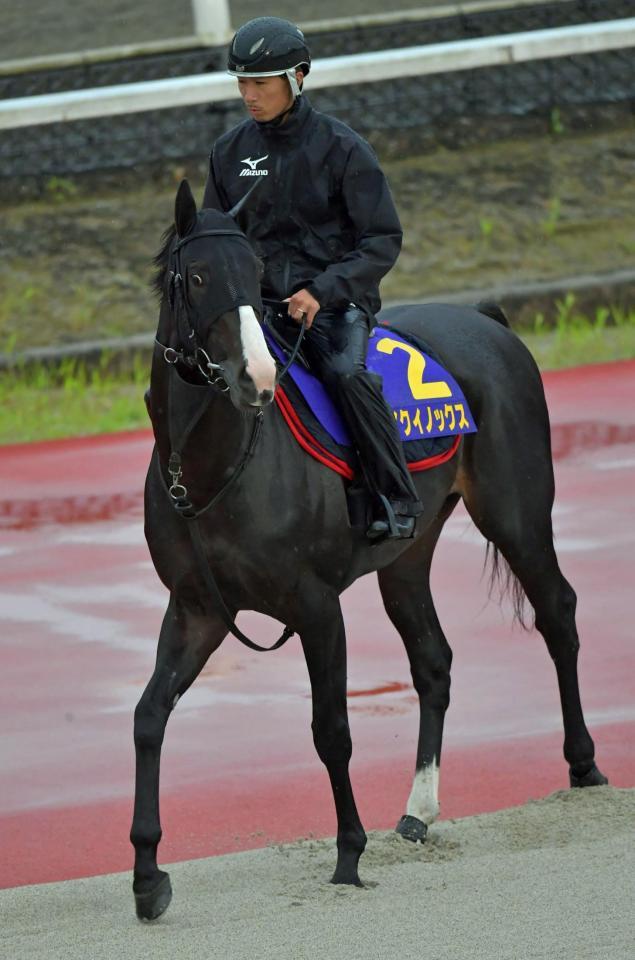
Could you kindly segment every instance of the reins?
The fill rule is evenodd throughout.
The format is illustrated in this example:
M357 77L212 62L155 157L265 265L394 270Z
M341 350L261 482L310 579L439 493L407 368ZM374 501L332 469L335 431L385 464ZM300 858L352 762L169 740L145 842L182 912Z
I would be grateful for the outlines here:
M204 507L195 509L189 497L187 487L181 482L182 476L182 452L192 432L207 410L212 394L208 393L190 420L184 431L178 448L173 445L167 469L173 483L168 487L161 469L159 472L162 483L177 514L187 522L187 527L194 553L198 563L200 572L217 610L230 633L252 650L262 652L279 649L295 632L287 626L278 640L271 647L264 647L254 642L241 631L225 602L210 567L198 522L198 518L217 504L242 474L253 454L262 428L263 418L262 410L254 417L254 423L247 447L239 463L226 482ZM170 382L169 405L171 411L171 387L173 380Z
M296 359L298 355L306 329L306 313L303 313L299 334L296 341L290 353L286 362L282 368L277 374L276 379L276 383L280 383ZM270 301L263 297L263 304L268 305L273 308L278 308L282 305L276 301ZM279 341L279 337L275 338Z
M244 454L228 480L203 508L196 509L189 498L187 488L182 482L182 454L191 434L206 412L213 396L211 391L207 392L202 402L185 427L178 443L174 440L173 385L177 376L176 365L179 361L192 369L197 367L208 385L225 394L230 388L222 377L222 366L212 361L199 342L195 330L190 326L184 292L179 252L190 240L212 235L244 236L241 232L232 230L209 230L180 239L174 248L175 270L170 274L169 301L175 317L181 341L191 346L191 352L185 349L179 350L163 344L155 337L155 345L162 349L164 359L172 371L168 392L168 427L171 449L167 470L172 483L168 486L156 456L161 481L177 514L186 521L192 547L203 579L218 613L230 633L248 648L262 653L278 649L295 633L287 625L277 641L269 647L259 645L246 636L237 625L223 598L210 566L198 522L198 518L212 509L226 494L243 473L256 448L264 420L262 409L256 414L252 431ZM281 380L297 356L306 326L306 318L303 319L297 342L281 372L277 376L277 383Z

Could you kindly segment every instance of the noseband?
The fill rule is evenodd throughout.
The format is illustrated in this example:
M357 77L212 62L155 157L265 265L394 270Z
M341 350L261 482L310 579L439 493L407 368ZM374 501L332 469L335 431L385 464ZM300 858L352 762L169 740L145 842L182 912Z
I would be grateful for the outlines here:
M168 291L168 300L174 313L180 338L184 346L180 351L164 345L155 338L155 343L162 349L165 361L170 364L183 363L191 369L197 368L207 383L227 393L229 387L222 376L223 366L212 360L206 350L201 346L197 333L190 321L180 254L183 247L194 240L210 236L234 236L249 244L244 235L240 230L222 229L210 229L181 238L174 246L171 256L174 268L169 272ZM221 375L214 375L217 370Z
M218 388L223 392L228 392L230 388L222 376L223 368L221 364L213 362L205 349L201 346L196 332L189 320L180 255L182 248L193 240L209 236L234 236L249 245L243 233L239 230L211 229L187 236L179 240L173 249L174 267L169 273L168 300L174 312L181 340L186 346L180 351L164 345L155 338L155 342L163 351L164 360L169 364L183 363L191 369L197 368L207 383ZM306 313L303 317L297 340L284 366L277 374L276 383L280 382L296 359L306 330ZM220 375L216 376L214 371L219 371Z

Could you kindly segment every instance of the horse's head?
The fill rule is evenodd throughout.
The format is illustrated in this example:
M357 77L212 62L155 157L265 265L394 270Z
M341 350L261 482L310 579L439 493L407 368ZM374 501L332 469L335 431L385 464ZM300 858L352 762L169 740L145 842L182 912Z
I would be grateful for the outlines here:
M230 214L208 209L198 211L188 182L183 180L177 193L175 208L175 234L169 248L167 267L164 280L164 291L170 303L173 327L169 343L186 357L193 358L201 368L217 372L227 384L232 401L240 409L259 408L271 402L275 390L276 368L268 349L258 319L262 312L259 278L259 263L250 245Z

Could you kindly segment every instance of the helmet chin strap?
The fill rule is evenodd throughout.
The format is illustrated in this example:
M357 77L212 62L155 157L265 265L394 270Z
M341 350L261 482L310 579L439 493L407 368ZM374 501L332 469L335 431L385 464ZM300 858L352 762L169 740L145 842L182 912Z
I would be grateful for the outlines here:
M279 76L287 76L293 97L291 105L286 108L279 114L270 120L266 121L256 121L260 127L278 127L285 121L287 117L293 110L296 104L298 97L302 95L302 90L297 81L295 70L297 68L292 68Z
M285 73L287 78L293 95L294 101L297 97L301 95L302 91L297 81L296 72L297 67L286 69Z

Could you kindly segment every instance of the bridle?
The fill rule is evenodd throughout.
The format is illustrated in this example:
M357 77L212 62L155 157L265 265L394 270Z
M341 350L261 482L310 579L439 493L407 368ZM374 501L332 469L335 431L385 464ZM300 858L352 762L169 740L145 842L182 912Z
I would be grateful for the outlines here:
M192 354L186 354L184 350L179 351L174 348L164 345L155 337L155 345L159 346L163 351L164 360L171 365L175 365L180 362L191 369L197 368L207 383L225 393L230 389L223 377L213 375L213 371L223 371L222 365L213 362L204 348L197 346Z
M164 345L155 337L155 344L163 350L164 361L172 365L180 362L192 369L197 368L207 384L217 388L225 394L230 388L222 376L223 369L222 365L214 362L200 343L196 332L189 321L184 276L181 265L180 251L190 242L206 236L234 236L249 245L241 230L219 229L211 229L182 237L174 247L171 255L174 259L174 269L168 273L168 298L175 315L177 326L181 340L186 346L180 350ZM300 330L295 344L282 368L276 374L276 385L282 380L297 357L306 329L306 315L303 315ZM215 371L221 372L219 376L215 376Z
M164 360L169 364L174 365L180 362L191 369L198 369L206 383L228 393L229 387L222 376L223 367L211 359L208 353L200 343L198 335L189 319L184 275L181 263L181 251L189 242L210 236L233 236L248 244L244 234L237 229L210 229L187 235L177 241L171 253L173 267L168 274L168 299L174 314L181 343L185 346L180 350L165 345L155 338L155 342L163 351Z
M161 481L177 514L186 521L194 553L198 562L200 572L221 618L230 632L250 649L263 652L278 649L295 633L287 625L280 637L271 647L264 647L251 640L240 630L225 603L210 567L198 523L198 517L212 509L221 499L240 476L254 453L263 423L263 413L260 409L255 416L253 429L246 449L240 461L221 488L204 507L197 510L189 499L186 486L182 483L182 452L191 434L209 406L212 394L206 393L203 400L178 440L174 438L172 406L168 401L168 427L171 449L167 470L172 482L167 486L163 471L159 469ZM179 362L192 369L197 368L208 385L226 394L230 389L223 377L223 365L214 362L200 343L197 333L190 321L180 254L182 249L193 240L208 236L233 236L248 244L243 233L237 229L211 229L185 236L176 243L171 254L175 267L168 274L168 301L175 317L180 340L183 345L181 351L165 345L155 338L155 344L163 350L164 360L173 370ZM304 318L298 340L282 372L277 375L277 383L284 376L297 355L305 328Z

